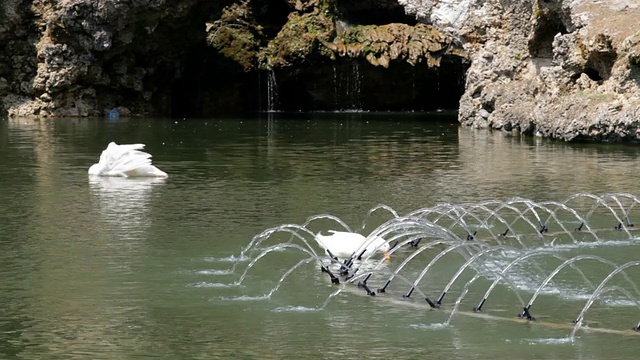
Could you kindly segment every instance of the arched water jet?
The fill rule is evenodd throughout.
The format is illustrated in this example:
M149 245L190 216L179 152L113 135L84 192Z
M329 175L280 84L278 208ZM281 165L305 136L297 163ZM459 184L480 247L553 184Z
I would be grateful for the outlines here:
M284 224L279 226L268 229L253 237L251 241L241 252L240 257L243 258L245 257L247 252L269 238L276 233L281 232L286 232L291 233L295 237L303 241L304 244L315 253L315 251L308 241L297 232L298 231L305 233L313 237L314 235L311 231L300 225L296 224Z
M375 212L379 210L385 210L393 215L394 219L400 217L396 211L392 208L389 206L382 204L378 204L367 212L367 213L364 220L363 219L362 229L365 229L367 219Z
M452 245L447 248L436 255L422 271L414 282L408 292L402 297L409 298L414 290L422 279L430 269L437 261L448 253L461 247L472 247L476 246L480 247L485 246L489 246L484 243L480 242L466 242ZM430 305L434 303L428 299L427 300Z
M569 337L573 340L577 331L578 331L584 319L585 314L600 294L605 285L617 274L622 271L630 267L640 265L640 261L631 261L620 266L614 270L601 282L587 302L579 314L575 321L575 325Z
M563 229L566 234L570 236L575 243L578 241L573 237L572 232L567 230L557 218L555 215L555 211L559 208L568 212L572 214L580 224L580 231L584 225L587 232L591 233L596 239L598 239L592 231L589 225L584 218L581 217L575 210L570 208L563 203L552 201L545 202L541 202L540 204L548 209L547 205L552 205L556 206L556 210L549 210L550 214L545 223L548 223L552 217Z
M436 301L435 304L439 307L442 303L442 301L448 292L451 287L458 278L463 272L465 269L482 256L494 251L512 249L506 246L498 246L494 247L487 248L477 253L467 260L458 270L447 284Z
M531 307L541 291L561 270L567 266L571 266L575 269L579 271L582 276L587 282L590 286L594 287L592 283L588 281L586 277L583 272L573 266L575 262L583 260L595 260L613 267L616 268L618 265L610 261L598 256L592 255L580 255L565 261L561 264L553 271L547 276L535 292L525 307L524 312L519 315L524 316L525 312L529 313ZM635 288L638 293L637 288L635 284L623 273L628 282Z
M321 266L323 266L322 259L314 252L304 248L298 244L286 243L275 245L266 249L252 260L245 269L243 273L240 277L238 281L234 282L234 286L238 286L241 285L250 269L262 258L272 252L277 251L288 248L292 248L297 249L307 254L312 258L318 261Z
M449 318L445 324L450 324L453 317L461 302L468 292L469 287L479 278L483 275L478 273L464 285L463 290L460 295L456 300L453 308ZM524 307L524 301L520 294L516 285L502 272L493 272L492 274L496 276L498 280L502 279L509 285L520 302L522 307ZM476 312L480 311L475 308L474 309L475 313Z
M605 207L612 215L618 224L622 224L624 222L620 218L615 210L609 205L606 202L603 198L592 194L585 193L581 193L573 196L566 200L565 203L573 199L580 197L584 197L592 199L596 201L596 204L593 205L591 209L584 217L585 219L589 220L597 208L601 205ZM633 238L631 234L628 230L627 227L623 227L618 230L624 230L629 238Z
M344 228L344 230L349 232L353 232L353 230L343 221L339 218L333 215L327 214L318 214L320 215L315 215L308 218L301 226L306 229L313 221L320 220L330 220L334 221Z
M502 233L504 238L509 230L523 247L526 247L518 235L518 233L512 227L518 220L522 220L529 224L539 238L544 239L544 237L536 230L538 230L537 226L528 218L523 214L521 210L516 207L504 202L495 200L491 200L477 204L466 205L472 208L478 208L487 210L500 221L506 224L507 231ZM440 214L439 216L431 221L437 223L445 216L455 221L455 218L449 214L451 205L448 205L447 212L441 209L445 206L441 204L433 208L425 208L417 210L411 213L414 216L427 216L432 213ZM510 223L507 222L503 217L498 214L498 211L505 208L512 211L519 216ZM499 206L496 209L492 210L486 206L491 204L495 204ZM484 220L486 224L491 216Z
M400 271L413 259L418 255L424 251L431 248L436 245L441 244L445 244L449 243L445 240L438 239L440 240L435 240L430 242L426 245L420 248L415 251L401 263L388 279L383 287L377 290L378 293L382 293L386 292L386 289L391 282Z
M496 211L490 209L482 203L478 204L471 204L467 211L473 211L476 209L480 209L484 211L489 213L488 217L484 219L483 223L487 225L487 229L492 228L488 224L491 217L494 217L506 227L506 231L504 233L500 233L497 237L491 230L491 233L495 241L500 244L497 239L501 237L504 238L509 230L513 234L515 234L515 237L522 247L526 247L524 244L518 235L518 234L514 232L510 225L505 219L498 215Z
M296 264L284 273L281 278L277 282L275 287L270 290L266 295L267 298L271 298L271 297L280 287L285 279L294 271L299 267L302 265L307 264L314 260L318 260L310 256L310 258L303 259L301 260ZM333 277L332 279L332 284L333 282Z
M564 261L565 259L551 253L551 249L545 248L542 249L534 250L523 255L517 258L507 265L499 274L504 275L512 267L518 263L529 258L533 256L542 255L550 255L560 259ZM482 311L482 308L491 293L495 287L502 278L496 278L490 286L479 303L474 309L474 311ZM524 308L524 301L523 306Z
M453 229L456 225L461 224L460 226L466 233L466 235L470 234L478 230L470 227L464 219L464 215L468 214L476 220L480 224L477 228L485 228L489 231L496 242L500 243L497 237L493 233L490 229L490 227L474 214L465 212L461 217L458 206L451 206L450 204L448 210L443 212L438 211L434 211L440 215L435 220L428 220L437 225L441 219L445 217L453 221L453 224L448 227L449 230L453 231ZM415 212L410 215L413 216L419 216L424 215L417 212ZM455 215L451 215L452 211Z
M602 196L605 201L608 198L612 198L617 204L622 212L623 216L625 219L628 227L632 227L635 225L630 221L628 213L618 198L618 196L626 195L628 194L606 194ZM635 199L636 198L632 196L632 198L634 198Z

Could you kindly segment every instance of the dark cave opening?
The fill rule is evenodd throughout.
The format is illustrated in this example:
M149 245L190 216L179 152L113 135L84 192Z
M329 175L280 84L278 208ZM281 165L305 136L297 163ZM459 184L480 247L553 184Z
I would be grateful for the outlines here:
M258 110L260 85L257 71L245 72L241 66L219 54L216 50L205 45L188 54L182 66L182 72L179 78L174 82L171 92L171 117L181 117L193 118L217 116L221 115L250 113Z
M614 64L617 58L617 53L612 49L608 52L594 52L590 54L587 63L587 68L585 71L590 78L597 81L609 79Z
M560 14L553 12L542 14L538 19L538 23L531 38L528 43L529 54L533 57L538 58L552 58L553 54L553 41L555 36L559 33L564 34L569 33L561 18Z
M392 62L388 69L377 67L360 60L346 60L290 70L285 69L275 72L275 80L277 91L277 104L268 104L272 100L263 96L261 111L269 107L283 111L343 111L354 110L377 111L426 111L442 109L457 109L461 95L464 91L464 78L468 65L457 57L445 57L439 69L429 69L424 63L413 66L404 62Z
M424 63L413 66L404 62L392 62L388 68L376 67L362 60L345 59L279 69L272 72L262 71L245 72L232 62L216 54L213 49L205 53L193 52L184 66L185 72L181 79L174 85L172 93L172 117L212 117L226 115L247 115L262 111L273 110L289 112L308 111L348 111L353 110L376 111L410 111L455 110L464 91L464 78L469 65L459 57L445 55L439 68L430 69Z
M603 79L599 72L595 69L591 68L587 68L584 72L591 80L598 82L602 81Z

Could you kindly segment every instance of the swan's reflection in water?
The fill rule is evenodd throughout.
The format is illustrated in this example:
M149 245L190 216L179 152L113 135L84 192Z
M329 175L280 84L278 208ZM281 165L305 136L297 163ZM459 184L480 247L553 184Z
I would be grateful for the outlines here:
M91 193L97 198L100 216L108 225L113 230L121 231L123 236L130 237L148 229L150 225L149 213L151 208L150 204L154 190L158 186L162 186L167 181L163 178L130 178L89 176L89 185Z

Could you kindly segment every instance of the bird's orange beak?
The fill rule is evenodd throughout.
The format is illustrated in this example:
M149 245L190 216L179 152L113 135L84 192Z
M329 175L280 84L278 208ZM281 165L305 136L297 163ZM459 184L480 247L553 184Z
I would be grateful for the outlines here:
M385 261L386 261L390 260L391 256L387 254L389 253L386 251L384 253Z

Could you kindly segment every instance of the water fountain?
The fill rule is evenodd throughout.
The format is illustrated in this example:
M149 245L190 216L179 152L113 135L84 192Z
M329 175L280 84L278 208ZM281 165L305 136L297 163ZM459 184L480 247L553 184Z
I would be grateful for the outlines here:
M640 261L633 255L640 243L633 222L640 214L633 211L640 199L628 193L597 195L580 193L561 201L536 201L520 198L460 204L440 204L415 210L403 216L387 205L377 205L367 213L361 232L373 221L373 215L383 213L389 217L368 234L365 239L380 237L390 246L389 259L372 252L363 257L367 242L351 255L342 259L328 251L322 252L314 239L319 227L323 230L353 231L343 220L328 214L314 215L301 224L284 224L266 230L255 236L236 256L231 269L224 273L239 277L228 286L245 287L240 291L250 291L245 281L256 265L267 258L285 257L295 264L282 273L270 290L255 299L270 299L293 272L320 271L329 276L310 286L330 292L315 309L323 311L339 294L366 294L386 302L415 306L448 314L447 327L459 316L516 321L569 330L568 337L574 342L580 330L629 335L639 334L640 290L634 280L634 271L640 271ZM494 313L485 306L492 293L492 306L513 310L512 316ZM625 258L608 258L611 247L622 247ZM593 305L606 309L607 314L590 318ZM534 302L538 313L550 312L546 319L531 314ZM444 298L449 295L453 298L449 304ZM315 264L313 271L307 264Z

